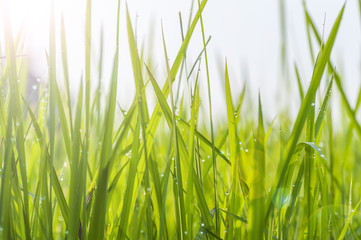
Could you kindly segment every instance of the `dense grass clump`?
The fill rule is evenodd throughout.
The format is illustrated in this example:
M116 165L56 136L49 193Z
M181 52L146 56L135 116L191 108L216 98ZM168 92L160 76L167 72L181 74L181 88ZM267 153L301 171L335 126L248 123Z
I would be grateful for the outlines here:
M184 34L184 38L175 59L168 59L166 41L163 34L164 60L162 64L167 71L165 85L160 87L151 66L144 63L135 40L132 24L127 9L127 31L136 91L133 103L125 112L117 102L119 25L120 0L118 4L117 41L109 90L104 90L99 79L98 86L90 87L97 81L91 80L91 1L87 0L85 42L86 55L85 73L76 96L70 95L65 29L62 21L59 39L55 37L55 21L52 13L48 51L49 78L38 86L35 96L28 95L27 68L22 59L16 57L22 53L21 36L14 39L11 26L4 13L5 56L6 60L0 76L1 95L0 100L0 235L2 239L230 239L355 239L361 238L360 211L360 156L361 126L356 116L361 100L361 91L355 108L350 104L342 87L342 78L329 59L342 19L344 6L340 11L331 31L323 38L305 8L308 37L317 40L319 50L308 89L303 89L297 69L296 73L301 101L296 119L284 113L271 122L263 115L260 95L256 109L244 108L248 93L245 87L238 98L231 97L231 86L226 61L224 67L224 79L227 120L215 126L212 117L217 110L211 108L212 101L206 39L202 17L207 0L199 2ZM187 47L198 24L201 29L203 48L191 69L185 70ZM342 126L334 130L335 122L332 118L330 101L332 88L340 94L343 117ZM207 81L207 98L200 99L199 81ZM201 60L205 62L206 79L201 79L198 72ZM62 48L61 63L56 63L56 42ZM199 117L202 103L209 107L209 115ZM63 79L57 79L56 64L62 64ZM179 91L179 81L185 81L187 93ZM156 100L156 106L151 111L149 99ZM282 127L282 133L273 128L275 122ZM326 89L319 88L321 81L326 81ZM58 87L59 82L66 87L64 91ZM251 119L256 111L258 118Z

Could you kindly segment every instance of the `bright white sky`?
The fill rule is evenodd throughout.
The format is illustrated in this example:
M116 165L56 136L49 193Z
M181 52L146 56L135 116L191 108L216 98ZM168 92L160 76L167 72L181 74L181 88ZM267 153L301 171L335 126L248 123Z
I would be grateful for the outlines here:
M276 108L279 104L276 89L283 86L280 76L280 25L278 0L227 0L221 1L209 0L203 14L206 36L213 36L208 49L210 61L210 74L213 87L213 101L217 109L223 111L224 97L220 92L224 83L223 74L219 70L219 61L223 65L226 56L229 65L233 96L239 93L245 80L244 76L248 74L250 87L248 91L256 103L257 93L259 89L264 100L264 107L273 117L277 112ZM139 47L145 41L145 49L152 49L154 64L160 66L154 72L161 82L166 75L160 28L161 19L163 20L166 42L171 64L181 44L181 40L178 11L182 12L184 27L187 22L192 0L181 1L171 0L127 0L134 28L136 22ZM47 70L44 50L48 45L48 33L50 0L3 0L10 7L8 12L12 19L15 33L23 22L27 27L27 45L26 49L32 73L43 78L47 76ZM342 23L332 56L338 68L345 77L345 86L349 93L349 99L354 103L360 83L361 32L359 10L356 0L348 0ZM79 85L80 78L84 64L84 50L85 0L55 0L57 27L57 41L60 41L59 23L61 11L64 15L66 28L71 81L74 88ZM311 78L312 70L305 29L305 22L301 0L286 2L287 33L288 47L288 63L292 72L289 73L296 88L296 82L293 67L294 62L298 64L305 89ZM105 47L104 60L104 74L103 81L105 85L109 82L112 62L114 56L117 1L92 0L92 9L93 67L97 70L101 25L104 26ZM119 101L126 106L133 96L134 91L125 20L125 1L121 0L121 30ZM344 1L336 0L319 0L315 1L307 1L308 8L319 29L321 30L326 13L325 32L326 37ZM200 28L198 27L189 47L188 64L192 64L202 47ZM203 89L206 89L205 69L203 66ZM59 47L57 62L61 63ZM0 32L1 39L3 26L1 21ZM98 71L93 71L95 80Z

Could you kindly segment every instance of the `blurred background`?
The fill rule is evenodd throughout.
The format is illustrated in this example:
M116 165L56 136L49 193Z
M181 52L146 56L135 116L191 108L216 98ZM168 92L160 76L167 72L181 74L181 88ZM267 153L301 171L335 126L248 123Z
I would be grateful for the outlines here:
M212 36L207 48L210 68L210 77L216 118L225 115L224 78L224 62L227 57L233 97L239 95L243 85L247 83L247 95L251 98L253 103L257 103L257 94L259 90L263 100L264 111L271 119L283 108L292 106L296 114L299 104L299 98L295 96L292 100L288 99L291 93L298 94L294 63L298 66L303 86L306 90L311 79L313 67L309 50L303 4L301 0L294 1L276 0L254 0L250 1L234 0L215 1L209 0L203 12L203 18L206 37ZM152 69L159 82L163 83L166 77L166 73L161 31L161 21L163 22L165 37L170 63L172 64L182 42L179 13L181 14L184 31L186 32L190 13L194 15L198 7L198 2L194 0L192 13L192 0L139 0L125 1L121 0L120 37L120 56L118 92L118 101L126 109L133 99L135 92L126 28L126 3L128 6L139 49L144 49L145 56L152 59ZM48 49L49 22L51 1L45 0L3 0L5 8L12 20L14 36L23 26L26 31L26 39L24 47L24 57L28 59L29 69L29 77L41 82L47 79L46 49ZM85 20L86 0L55 0L58 77L58 84L62 84L62 75L60 37L60 18L64 16L71 86L74 95L79 84L85 65ZM349 102L354 105L360 85L361 31L358 0L348 0L347 5L332 55L332 59L343 78L344 87L348 93ZM104 45L102 82L105 87L109 84L115 50L117 1L106 1L92 0L92 74L94 91L98 80L98 68L101 30L104 34ZM335 19L345 1L338 0L318 0L305 2L320 32L324 27L326 40ZM203 46L200 25L198 24L189 46L187 54L187 67L192 66ZM201 89L206 95L206 70L202 60L201 81ZM318 45L314 42L314 51L318 52ZM4 55L4 46L0 45L2 55ZM3 44L3 33L1 29L0 37Z

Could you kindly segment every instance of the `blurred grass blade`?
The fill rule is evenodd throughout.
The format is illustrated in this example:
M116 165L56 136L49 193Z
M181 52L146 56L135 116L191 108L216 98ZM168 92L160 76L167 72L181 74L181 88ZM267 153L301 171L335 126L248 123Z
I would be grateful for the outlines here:
M81 121L83 101L83 84L82 81L79 89L77 106L76 110L74 127L72 148L71 167L70 185L69 198L69 233L68 237L71 239L75 239L78 233L78 228L80 221L80 211L82 198L82 194L79 194L81 189L79 178L80 170L80 163L82 143L81 138Z
M255 142L254 151L254 155L253 162L251 166L250 185L250 190L249 197L250 201L249 204L248 222L249 220L248 229L250 235L250 239L263 239L263 230L265 229L264 222L264 213L265 197L266 193L265 188L265 152L264 139L265 135L263 123L263 115L262 111L261 98L259 94L259 105L258 126L257 137Z
M119 224L118 239L125 239L127 235L128 226L128 222L130 210L129 206L131 206L135 178L136 176L139 159L138 153L139 143L138 138L139 140L140 126L140 120L138 116L137 123L135 128L134 137L134 141L132 149L132 156L130 160L128 175L127 180L127 184L124 196L123 203L123 207L122 207L120 223Z
M97 178L97 190L95 191L94 198L93 212L90 218L89 235L93 238L100 239L104 239L105 220L107 209L107 186L109 170L109 161L111 156L112 148L112 139L114 123L115 114L116 98L117 89L118 73L118 47L114 56L112 76L110 87L110 93L107 105L105 118L104 121L104 126L105 126L102 144L100 157L101 161L100 160L99 174ZM120 8L120 0L118 2L118 19L119 21ZM119 35L119 22L117 24L117 40L119 40L118 33Z
M66 224L68 223L68 219L69 211L68 206L65 199L64 194L62 189L58 178L54 168L52 169L48 168L53 172L54 180L53 184L52 186L62 213L64 220ZM45 147L44 138L41 129L32 110L31 110L29 106L26 102L24 98L23 97L23 101L28 111L31 118L32 123L35 129L36 135L39 142L40 147L43 148ZM44 149L42 149L42 151L47 151Z
M301 100L302 101L304 97L304 94L302 85L301 80L300 78L298 69L296 63L295 65L295 71L297 79L298 84L298 88Z
M232 175L231 196L231 200L229 204L229 211L233 213L235 212L235 204L238 185L237 181L238 171L238 167L239 167L238 163L239 159L236 153L236 132L234 112L231 93L228 73L227 62L225 64L225 80L226 100L227 114L229 134L230 161L232 164ZM229 224L228 239L233 239L234 229L234 220L231 216L229 219Z
M65 27L63 13L61 16L61 37L62 61L64 78L65 90L66 88L67 102L68 111L70 122L70 131L73 132L72 117L71 97L70 92L69 75L68 64L67 49L66 40Z

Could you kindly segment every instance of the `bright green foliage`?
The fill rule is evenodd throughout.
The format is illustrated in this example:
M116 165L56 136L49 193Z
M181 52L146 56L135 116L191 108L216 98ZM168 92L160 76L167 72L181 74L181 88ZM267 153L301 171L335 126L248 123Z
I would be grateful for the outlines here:
M207 0L193 4L188 24L184 25L180 14L182 43L174 60L168 58L167 33L162 31L164 61L152 63L152 57L144 65L143 50L139 48L130 15L126 6L126 28L136 91L131 107L125 112L117 101L117 90L121 81L118 76L120 4L117 0L116 45L109 89L104 89L101 82L103 63L103 31L101 35L99 69L92 68L92 62L97 61L92 55L92 1L88 0L85 11L85 75L75 96L70 95L68 59L72 56L67 51L64 18L59 23L60 36L56 35L56 17L52 11L49 40L49 79L29 96L26 61L15 56L21 54L22 34L13 39L11 25L4 11L4 47L1 41L1 53L6 55L0 79L0 239L238 239L357 239L361 238L360 223L360 156L361 127L358 117L358 109L361 104L361 88L354 109L343 88L341 74L336 71L330 60L331 52L341 25L344 6L341 10L327 38L323 40L304 4L308 40L314 71L307 91L303 88L299 70L296 65L290 71L286 62L287 58L285 1L280 0L282 33L282 69L284 73L296 71L289 83L279 87L278 92L288 91L288 85L295 85L299 94L295 99L300 104L296 120L292 119L287 110L270 119L262 105L260 93L257 103L253 103L245 83L239 96L235 96L232 87L233 81L226 62L222 80L224 85L225 115L213 122L213 116L219 115L217 109L212 109L211 82L215 79L208 63L207 46L211 39L206 37L207 23L203 13ZM196 59L187 58L187 49L196 30L202 37L200 53ZM336 125L331 112L337 99L343 108L341 128ZM161 65L167 74L156 73L152 66ZM339 93L340 99L333 98L332 87ZM61 49L61 56L56 56L57 43ZM281 126L281 133L274 128L275 124ZM200 72L204 62L205 75ZM207 84L206 92L200 87ZM149 102L156 102L154 109ZM319 44L316 48L313 44L314 40ZM55 70L62 70L62 74L57 74ZM93 76L100 76L93 82Z

